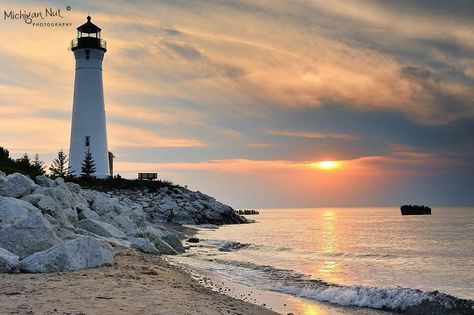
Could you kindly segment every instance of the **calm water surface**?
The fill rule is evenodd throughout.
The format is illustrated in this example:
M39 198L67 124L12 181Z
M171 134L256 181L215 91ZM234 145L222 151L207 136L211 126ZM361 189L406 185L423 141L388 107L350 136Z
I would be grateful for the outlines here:
M404 306L400 300L415 302L424 296L413 289L425 291L438 291L466 299L474 300L474 208L434 208L431 216L401 216L399 208L317 208L313 209L260 209L260 215L251 217L257 221L253 224L224 226L216 230L203 230L198 234L205 242L191 252L193 264L199 263L200 267L217 272L239 283L308 298L346 305L367 306L377 308L388 305L394 309ZM386 288L409 287L409 291L390 291ZM355 292L350 286L363 287ZM324 284L319 284L313 280L323 280ZM390 294L397 295L390 301ZM336 285L327 287L326 283Z
M261 210L259 216L255 216L256 224L233 226L225 226L216 231L202 232L203 237L214 239L235 240L242 243L250 243L263 246L258 250L235 251L226 257L298 271L315 278L338 284L357 284L373 286L399 286L429 290L436 290L474 300L474 208L434 208L431 216L401 216L398 208L317 208L315 209L273 209Z

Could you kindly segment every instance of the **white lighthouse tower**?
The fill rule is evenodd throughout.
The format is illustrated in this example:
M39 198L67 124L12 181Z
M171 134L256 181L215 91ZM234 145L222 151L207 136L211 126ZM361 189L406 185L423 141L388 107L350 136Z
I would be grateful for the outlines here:
M75 61L75 78L72 120L69 157L69 164L75 176L80 176L82 164L86 153L90 151L95 162L96 170L94 176L101 178L106 178L109 174L109 162L107 141L106 122L103 91L102 68L102 63L106 49L106 43L100 36L101 29L91 22L91 17L87 16L87 22L77 28L77 38L72 40L70 48L74 53Z

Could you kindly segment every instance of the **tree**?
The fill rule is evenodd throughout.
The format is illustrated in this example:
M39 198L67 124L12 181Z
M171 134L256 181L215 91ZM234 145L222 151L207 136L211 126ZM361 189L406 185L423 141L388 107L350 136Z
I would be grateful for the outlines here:
M44 171L45 165L44 167L44 162L39 159L39 154L37 153L36 152L35 157L31 165L32 165L33 172L35 172L37 177L37 175L44 175L45 173L45 169Z
M11 166L12 162L11 157L10 159L9 151L6 149L2 147L0 147L0 169L5 170Z
M89 149L85 154L81 169L81 177L87 178L91 178L96 171L95 162Z
M16 167L24 171L28 171L30 169L31 165L31 160L27 153L24 153L22 157L16 160Z
M50 173L51 171L51 176L56 177L64 177L69 176L73 174L73 172L71 172L70 166L67 166L69 159L68 161L67 156L64 152L62 148L58 153L58 158L54 159L50 167L49 168Z

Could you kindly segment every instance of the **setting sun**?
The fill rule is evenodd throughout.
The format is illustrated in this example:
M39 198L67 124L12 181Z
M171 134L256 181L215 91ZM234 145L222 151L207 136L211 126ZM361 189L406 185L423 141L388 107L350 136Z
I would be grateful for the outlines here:
M338 168L340 165L340 163L336 161L321 161L311 164L315 167L324 170L332 170Z

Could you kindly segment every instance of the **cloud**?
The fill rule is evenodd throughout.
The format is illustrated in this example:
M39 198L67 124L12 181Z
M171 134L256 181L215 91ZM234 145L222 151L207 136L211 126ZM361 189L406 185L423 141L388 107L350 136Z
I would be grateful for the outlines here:
M298 138L315 139L326 139L349 140L356 140L359 138L351 134L337 133L318 132L312 131L300 131L278 130L264 130L265 133L275 136L290 137Z
M125 127L118 125L109 125L108 133L109 145L111 149L126 147L130 148L135 147L151 148L162 147L201 147L206 145L202 141L190 138L185 138L165 137L154 131L146 130L142 128Z

